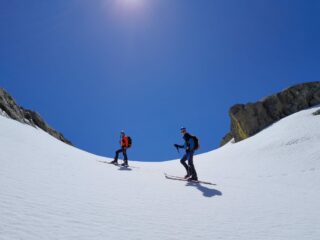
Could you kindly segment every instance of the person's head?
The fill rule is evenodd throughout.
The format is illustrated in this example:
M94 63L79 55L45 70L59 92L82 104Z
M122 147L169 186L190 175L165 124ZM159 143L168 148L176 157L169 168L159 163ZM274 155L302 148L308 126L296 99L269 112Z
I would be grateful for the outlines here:
M120 136L125 136L125 133L123 129L120 134L122 135Z
M180 131L182 135L186 134L186 132L187 132L185 127L181 127Z

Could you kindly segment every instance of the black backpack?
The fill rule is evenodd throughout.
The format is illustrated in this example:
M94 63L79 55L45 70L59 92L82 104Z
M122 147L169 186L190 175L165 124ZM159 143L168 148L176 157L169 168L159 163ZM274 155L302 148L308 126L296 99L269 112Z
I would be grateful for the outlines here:
M194 141L195 147L194 145L194 150L198 150L200 148L199 139L195 136L191 136Z
M132 140L130 136L126 136L128 137L128 147L129 149L132 145Z

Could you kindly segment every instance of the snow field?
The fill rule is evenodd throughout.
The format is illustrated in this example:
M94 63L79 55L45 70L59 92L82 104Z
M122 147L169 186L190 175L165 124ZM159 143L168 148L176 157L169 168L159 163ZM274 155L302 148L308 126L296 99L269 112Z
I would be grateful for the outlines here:
M85 152L62 143L42 131L0 116L0 240L29 239L64 239L68 240L77 239L184 239L235 239L239 240L258 239L284 240L289 239L320 239L318 206L320 201L320 147L320 117L310 114L320 108L320 106L297 113L279 121L255 136L236 144L231 144L208 153L195 156L195 165L200 179L214 182L218 186L213 186L168 180L164 178L163 172L183 177L184 171L178 160L157 163L137 162L128 162L136 168L125 169L100 162L112 160Z

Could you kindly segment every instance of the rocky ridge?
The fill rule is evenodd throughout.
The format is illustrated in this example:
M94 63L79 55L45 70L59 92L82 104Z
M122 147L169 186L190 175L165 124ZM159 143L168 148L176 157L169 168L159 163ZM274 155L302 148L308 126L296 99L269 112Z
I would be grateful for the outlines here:
M30 125L34 127L38 127L59 140L70 145L72 145L72 143L68 140L59 132L50 127L37 112L32 111L19 106L10 94L2 88L0 88L0 114L20 122L26 124Z
M310 82L293 86L273 95L267 97L255 103L241 104L237 104L231 107L229 111L229 115L231 120L231 127L230 132L225 135L220 144L222 146L232 139L236 142L243 140L259 132L277 121L301 110L309 108L314 106L320 104L320 82Z

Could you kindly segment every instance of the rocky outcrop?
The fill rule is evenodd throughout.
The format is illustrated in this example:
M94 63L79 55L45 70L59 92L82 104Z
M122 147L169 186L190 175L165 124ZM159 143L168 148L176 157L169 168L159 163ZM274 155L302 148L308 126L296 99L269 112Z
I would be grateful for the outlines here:
M9 93L4 90L5 89L0 88L0 106L1 114L6 116L22 123L31 125L31 126L40 128L54 137L70 145L72 145L72 143L63 136L63 135L52 128L45 122L39 114L33 111L25 109L24 108L19 106Z
M312 82L310 83L306 83L293 86L281 92L265 98L255 103L241 104L234 105L230 110L229 113L231 120L231 132L227 139L230 139L230 134L236 143L257 133L279 120L298 111L320 104L320 82ZM225 144L225 140L220 143Z
M222 146L226 144L232 140L233 138L233 136L231 132L230 132L226 134L222 139L220 143L220 146Z
M312 113L314 114L312 115L316 116L320 115L320 110L318 110Z

